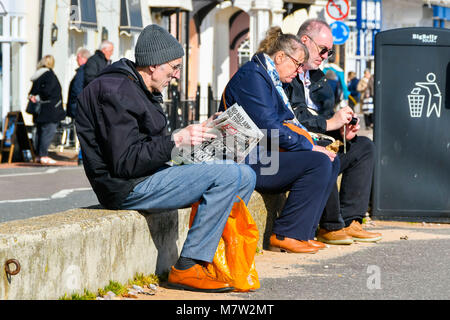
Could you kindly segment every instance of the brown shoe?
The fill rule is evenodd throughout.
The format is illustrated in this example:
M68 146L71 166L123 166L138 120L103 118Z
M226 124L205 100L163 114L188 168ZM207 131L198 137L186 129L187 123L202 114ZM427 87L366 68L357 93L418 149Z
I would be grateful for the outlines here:
M361 224L358 221L354 220L348 227L344 228L346 233L350 236L351 236L354 241L365 242L374 242L378 241L382 239L382 237L381 233L379 233L369 232L363 229Z
M270 238L270 245L269 250L278 252L301 253L316 253L318 250L318 248L312 246L306 241L302 241L286 237L282 240L277 239L276 235L272 234Z
M351 236L346 233L345 228L334 231L329 231L325 229L321 228L320 228L317 235L317 240L321 242L330 244L339 245L348 245L353 243L353 239Z
M315 247L320 250L324 249L328 246L322 242L314 240L308 240L308 242L311 246Z
M192 267L186 270L178 270L172 266L168 279L168 286L175 289L187 290L201 292L215 293L224 292L228 292L236 289L228 283L220 281L214 278L205 268L198 264L197 264Z

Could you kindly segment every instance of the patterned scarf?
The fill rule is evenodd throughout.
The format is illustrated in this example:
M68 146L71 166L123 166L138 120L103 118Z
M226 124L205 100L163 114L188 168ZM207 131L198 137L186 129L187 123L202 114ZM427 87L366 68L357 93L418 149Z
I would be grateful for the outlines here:
M283 88L281 80L280 80L278 71L276 69L274 61L266 54L264 54L265 60L266 58L267 69L266 69L268 73L284 103L287 109L289 109L292 113L294 115L293 119L287 120L285 121L291 123L292 123L307 131L307 130L297 119L291 106L288 98Z

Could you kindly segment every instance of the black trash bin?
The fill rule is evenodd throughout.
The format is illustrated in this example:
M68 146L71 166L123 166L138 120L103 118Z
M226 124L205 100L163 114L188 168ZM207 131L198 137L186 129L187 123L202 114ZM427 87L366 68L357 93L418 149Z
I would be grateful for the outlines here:
M384 31L377 34L375 40L375 77L374 140L376 147L376 156L373 191L372 212L374 218L415 221L450 222L450 63L450 30L424 27L415 27Z

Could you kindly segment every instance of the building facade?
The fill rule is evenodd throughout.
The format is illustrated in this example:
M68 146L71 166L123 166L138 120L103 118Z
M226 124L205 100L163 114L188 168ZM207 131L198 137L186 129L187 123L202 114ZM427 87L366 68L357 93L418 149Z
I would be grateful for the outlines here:
M64 104L67 100L68 87L77 67L76 51L83 46L94 53L104 38L112 41L115 46L113 61L126 57L132 60L134 56L133 47L142 28L151 23L156 23L168 29L185 47L184 68L180 81L172 84L164 95L169 102L176 94L181 101L194 101L199 107L193 120L203 120L213 111L228 81L241 65L250 59L269 28L275 25L281 26L284 32L295 33L302 22L309 18L318 17L330 23L335 22L327 13L328 0L102 0L0 0L0 36L1 48L0 109L3 122L7 113L11 111L25 111L28 91L31 87L30 78L35 71L38 60L47 53L53 55L56 61L55 72L61 82ZM350 35L345 44L336 46L336 63L345 71L356 71L359 76L366 67L373 69L374 36L377 32L388 29L415 26L449 27L450 0L349 0L350 12L343 21L350 27ZM32 125L31 116L23 112L27 124Z

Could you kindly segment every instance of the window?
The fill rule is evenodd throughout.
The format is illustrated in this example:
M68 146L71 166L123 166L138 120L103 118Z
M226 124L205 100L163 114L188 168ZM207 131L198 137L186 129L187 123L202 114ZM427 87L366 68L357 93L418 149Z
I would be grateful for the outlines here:
M249 61L251 56L250 43L249 39L245 39L240 45L238 49L238 66L240 67L244 64Z
M97 29L97 24L96 7L95 0L71 0L70 24L70 28L71 27L81 30L88 28Z

